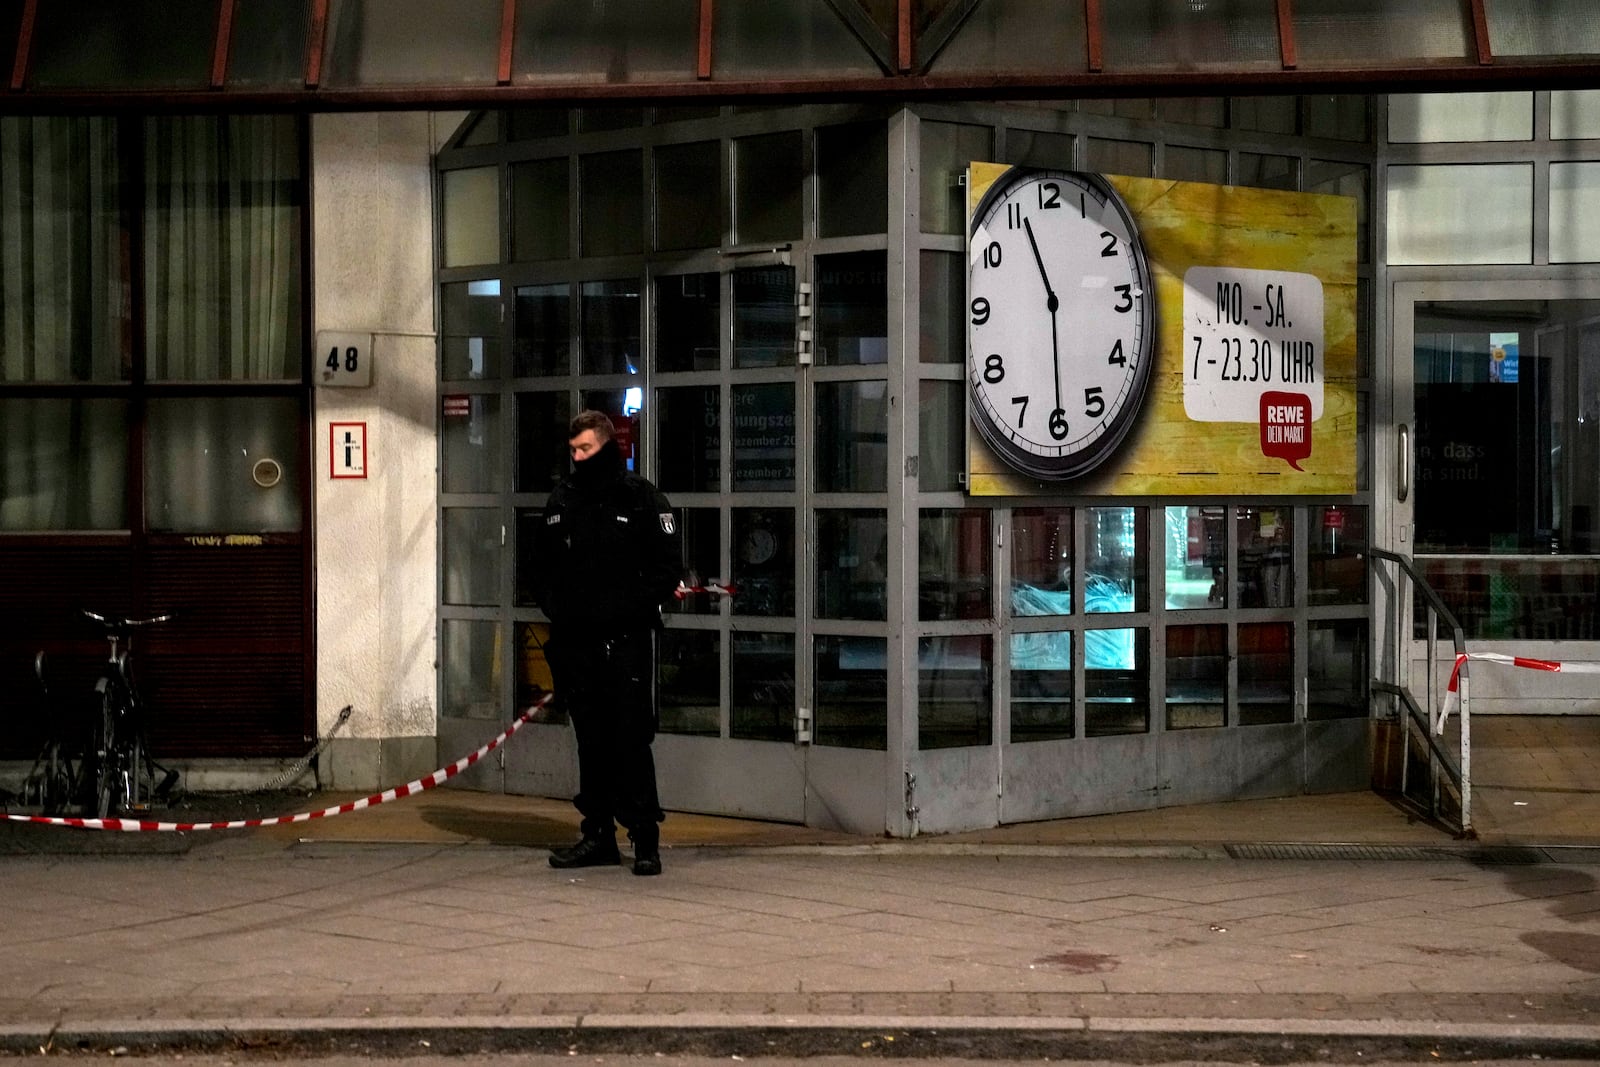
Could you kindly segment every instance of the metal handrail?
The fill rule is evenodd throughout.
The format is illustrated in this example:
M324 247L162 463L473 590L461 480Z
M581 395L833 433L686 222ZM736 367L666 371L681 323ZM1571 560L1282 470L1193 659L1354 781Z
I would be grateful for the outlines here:
M1425 706L1420 706L1406 682L1407 648L1413 637L1404 628L1406 598L1412 591L1396 585L1391 614L1395 656L1395 682L1373 678L1373 690L1398 698L1408 721L1402 732L1401 791L1406 795L1413 724L1426 740L1430 776L1429 801L1432 816L1442 819L1441 776L1452 782L1459 797L1459 832L1465 837L1473 834L1471 815L1471 731L1468 668L1464 630L1453 613L1416 569L1410 557L1374 547L1363 547L1358 551L1378 560L1392 562L1420 595L1427 609ZM1453 644L1452 668L1456 674L1460 728L1458 750L1452 755L1439 739L1445 724L1438 712L1443 694L1436 693L1436 671L1439 621L1443 620Z

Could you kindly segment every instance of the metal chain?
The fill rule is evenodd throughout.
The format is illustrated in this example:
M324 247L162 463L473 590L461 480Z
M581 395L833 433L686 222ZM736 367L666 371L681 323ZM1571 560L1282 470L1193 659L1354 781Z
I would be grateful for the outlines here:
M336 720L325 737L321 738L313 749L288 769L259 786L249 789L207 794L220 797L235 797L276 791L282 789L301 776L332 740L334 735L349 719L353 712L353 705L346 705L339 713Z

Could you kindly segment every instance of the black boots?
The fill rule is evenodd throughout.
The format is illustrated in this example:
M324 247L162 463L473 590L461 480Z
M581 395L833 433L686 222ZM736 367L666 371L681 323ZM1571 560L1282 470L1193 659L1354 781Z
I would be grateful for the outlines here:
M640 876L654 876L662 873L662 865L659 852L659 830L655 823L630 831L629 836L633 843L634 861L632 867L632 874Z
M614 833L586 833L579 842L570 847L553 850L549 858L550 867L561 869L617 865L621 859Z

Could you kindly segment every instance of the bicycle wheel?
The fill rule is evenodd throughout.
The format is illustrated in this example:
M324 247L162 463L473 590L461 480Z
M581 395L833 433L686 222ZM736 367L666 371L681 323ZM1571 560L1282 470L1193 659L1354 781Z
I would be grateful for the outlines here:
M119 776L117 768L118 761L117 742L117 705L109 690L103 698L100 718L93 741L94 769L92 777L93 793L90 799L93 805L93 817L106 818L110 814Z
M72 801L73 787L73 775L70 762L62 752L59 741L51 741L48 747L42 770L44 776L41 786L41 811L44 816L59 816Z

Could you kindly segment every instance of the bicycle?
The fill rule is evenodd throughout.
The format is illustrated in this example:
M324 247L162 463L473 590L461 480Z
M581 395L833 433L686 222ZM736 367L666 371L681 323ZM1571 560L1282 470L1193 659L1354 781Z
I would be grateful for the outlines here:
M34 673L37 686L37 708L41 719L50 725L49 733L30 771L23 782L23 799L25 803L37 803L45 816L59 816L72 802L80 787L81 760L76 751L62 735L58 721L58 710L52 701L46 670L46 653L40 650L34 657Z
M145 735L144 707L134 681L130 664L134 629L170 620L171 613L145 619L109 618L84 609L82 614L103 626L111 650L105 670L95 684L99 707L91 723L92 735L80 768L80 785L84 793L85 813L104 819L114 812L139 810L147 806L150 798L167 795L177 781L177 772L160 766L150 757ZM157 770L165 773L160 785L153 785Z

